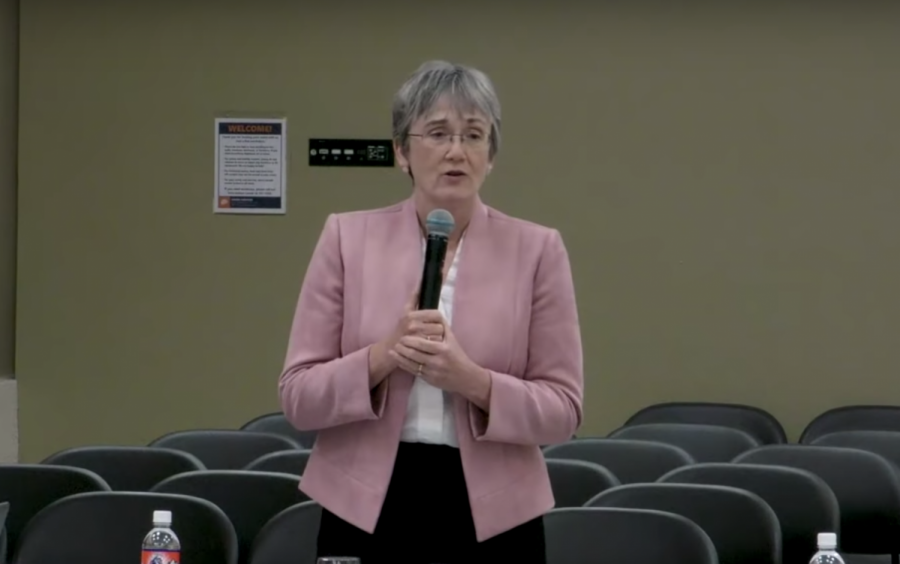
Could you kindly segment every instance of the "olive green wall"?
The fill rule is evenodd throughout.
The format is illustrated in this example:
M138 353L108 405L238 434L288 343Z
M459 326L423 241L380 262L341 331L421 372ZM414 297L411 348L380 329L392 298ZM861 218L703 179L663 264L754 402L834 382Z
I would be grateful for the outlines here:
M18 0L0 0L0 378L8 378L14 374L15 314L16 210L17 106L18 84Z
M572 255L583 325L587 377L585 433L606 433L645 403L677 399L740 401L768 408L795 434L818 411L845 402L900 402L898 219L900 124L900 4L887 2L745 3L674 5L662 2L454 2L364 2L22 0L17 372L20 389L22 458L33 461L68 445L104 442L142 444L171 429L238 425L259 413L277 408L276 386L291 316L308 257L327 213L388 204L407 195L408 185L398 170L308 168L305 161L308 137L384 137L389 135L391 94L422 60L438 57L477 65L494 77L504 106L505 144L484 195L487 202L517 216L560 227ZM213 116L222 111L283 112L289 117L289 214L281 218L212 215Z
M18 458L17 383L14 378L16 245L16 170L17 148L18 42L18 0L0 0L0 463L15 462Z

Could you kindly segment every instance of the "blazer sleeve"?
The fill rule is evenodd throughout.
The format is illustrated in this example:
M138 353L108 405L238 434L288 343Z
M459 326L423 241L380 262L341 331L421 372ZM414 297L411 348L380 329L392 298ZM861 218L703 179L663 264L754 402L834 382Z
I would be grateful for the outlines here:
M575 293L568 254L558 231L552 229L551 236L547 237L535 275L528 343L528 360L523 378L490 370L492 389L488 414L473 404L469 404L469 420L474 437L480 441L493 441L529 445L543 445L568 441L581 424L583 415L583 353Z
M371 391L369 385L368 346L342 356L341 350L344 312L344 277L339 219L332 213L328 218L313 253L301 289L292 324L284 367L279 379L279 396L282 410L288 420L299 430L315 430L359 421L379 419L383 413L388 379Z

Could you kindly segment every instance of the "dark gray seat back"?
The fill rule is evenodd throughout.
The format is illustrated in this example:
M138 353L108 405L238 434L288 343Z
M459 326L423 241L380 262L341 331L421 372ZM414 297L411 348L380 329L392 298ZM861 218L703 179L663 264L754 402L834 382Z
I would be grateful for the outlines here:
M238 539L240 562L246 562L253 542L259 532L270 519L288 507L309 500L308 496L299 490L299 477L295 475L254 471L217 470L192 472L171 477L154 487L153 492L187 495L211 501L226 514L233 525Z
M104 479L113 491L149 491L157 483L171 476L181 473L206 469L198 458L187 452L164 448L140 446L89 446L73 448L58 452L45 459L42 464L77 467L89 470L96 473Z
M581 460L598 464L610 470L622 484L646 482L653 482L666 473L676 468L692 464L696 462L688 453L681 448L666 444L635 440L600 438L583 438L547 447L544 451L545 459L558 459Z
M617 438L660 442L676 446L686 451L698 462L728 462L741 453L760 446L757 440L743 430L720 426L677 423L657 423L626 426L611 433L609 438Z
M841 519L839 548L847 553L870 554L893 554L900 550L900 477L895 466L879 455L858 449L802 445L769 445L744 453L735 459L735 463L783 466L804 469L820 477L834 493L840 507Z
M556 508L567 507L580 507L596 495L612 487L620 485L619 481L611 471L597 464L578 460L551 459L546 461Z
M840 512L837 498L829 487L822 479L808 471L796 468L750 464L708 463L689 466L674 470L660 479L662 483L702 484L728 486L747 490L759 496L772 508L780 523L782 535L782 564L807 564L817 549L817 536L819 532L840 532Z
M199 459L208 470L240 470L254 460L268 453L302 448L295 440L278 434L218 429L199 429L173 432L156 439L148 446L174 449L190 453Z
M14 562L18 564L50 564L59 563L120 564L128 562L141 562L141 541L153 526L152 515L155 510L170 510L173 515L173 526L182 544L181 561L193 564L237 564L238 549L234 528L222 510L206 500L186 496L157 494L144 492L99 492L79 494L58 500L40 511L25 529Z
M742 489L724 486L688 484L655 483L651 484L631 484L607 490L588 502L588 507L615 507L637 509L651 509L678 514L694 522L708 534L716 549L721 564L781 564L781 528L777 517L772 509L757 495Z
M241 426L241 430L252 432L264 432L277 434L289 437L295 441L304 449L312 449L314 445L317 435L317 431L302 431L295 428L286 418L282 412L274 412L257 417Z
M544 517L547 564L719 564L715 548L708 535L697 525L688 519L676 514L652 510L612 508L564 508L551 510ZM277 564L272 561L258 564Z
M703 424L724 426L742 430L754 437L761 444L780 444L788 442L785 430L777 418L767 411L757 407L741 404L706 402L669 402L651 405L639 410L625 422L624 426L652 423L674 423Z

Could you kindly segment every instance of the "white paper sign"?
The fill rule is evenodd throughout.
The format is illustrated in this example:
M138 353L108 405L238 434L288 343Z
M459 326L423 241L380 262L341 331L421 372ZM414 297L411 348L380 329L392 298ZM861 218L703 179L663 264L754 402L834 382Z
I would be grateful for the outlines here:
M284 214L286 210L286 119L256 118L216 118L215 123L215 147L216 155L214 213L247 214Z

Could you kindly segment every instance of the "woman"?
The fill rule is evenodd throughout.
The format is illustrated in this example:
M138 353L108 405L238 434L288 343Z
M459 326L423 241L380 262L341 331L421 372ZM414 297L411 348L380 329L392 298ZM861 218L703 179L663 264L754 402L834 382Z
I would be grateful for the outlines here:
M324 507L318 541L319 556L357 556L365 563L399 563L544 562L543 515L554 503L540 445L568 440L581 423L583 386L581 339L568 255L558 231L504 215L482 203L478 194L500 146L500 106L489 78L479 70L438 61L422 65L396 93L393 110L393 133L397 162L413 181L410 199L383 209L330 215L313 253L299 297L279 389L283 412L296 428L321 430L299 487ZM447 252L439 310L414 311L423 262L425 217L437 207L449 211L456 221Z

